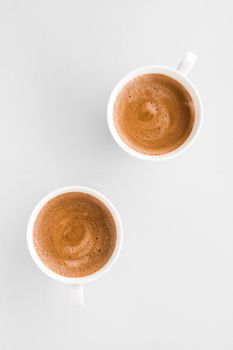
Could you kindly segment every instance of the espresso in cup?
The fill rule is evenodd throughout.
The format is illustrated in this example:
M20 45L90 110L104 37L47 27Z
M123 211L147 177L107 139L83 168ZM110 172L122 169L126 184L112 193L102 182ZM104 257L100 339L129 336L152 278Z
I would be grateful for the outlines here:
M66 277L84 277L93 274L102 268L110 259L115 249L117 237L117 230L115 221L110 211L105 204L94 196L87 193L79 192L68 192L56 196L48 201L42 208L36 218L33 229L33 242L37 253L41 261L51 270L56 273Z
M162 155L174 151L179 147L187 140L191 133L195 122L195 110L193 101L191 95L183 85L176 80L165 74L150 73L138 76L127 83L121 90L116 98L114 105L113 114L114 123L117 131L122 140L131 148L141 153L148 155Z

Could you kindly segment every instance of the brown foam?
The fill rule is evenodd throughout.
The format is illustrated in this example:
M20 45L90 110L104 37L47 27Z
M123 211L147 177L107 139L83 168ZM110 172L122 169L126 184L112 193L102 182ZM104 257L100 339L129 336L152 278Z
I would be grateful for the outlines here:
M137 151L149 155L159 155L171 152L184 143L191 133L194 124L195 116L195 111L193 101L188 91L177 81L166 75L160 74L146 74L137 77L126 84L117 96L114 107L114 121L117 131L124 142Z
M100 200L93 196L85 193L77 192L69 192L71 193L62 194L50 200L40 211L35 222L33 232L33 239L36 250L43 263L53 271L61 275L68 277L80 277L89 275L101 269L108 261L112 255L116 244L116 225L112 215L109 210Z

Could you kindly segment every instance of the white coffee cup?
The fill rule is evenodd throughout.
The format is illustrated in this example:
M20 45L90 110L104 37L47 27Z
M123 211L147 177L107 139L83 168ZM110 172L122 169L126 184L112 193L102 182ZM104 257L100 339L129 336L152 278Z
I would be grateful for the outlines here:
M182 153L192 145L199 133L202 123L203 109L200 96L196 88L193 84L187 77L187 75L192 68L196 61L197 56L191 52L188 52L180 64L177 69L175 69L164 66L153 65L140 68L128 74L121 80L117 83L110 96L107 107L107 120L110 131L117 144L125 151L131 155L144 160L157 161L169 159ZM185 142L178 148L168 153L161 155L147 155L139 152L133 149L125 143L117 131L114 123L113 114L115 101L122 88L131 80L140 75L148 74L153 73L165 74L181 83L188 91L193 99L195 110L195 122L191 133Z
M30 216L27 227L27 243L29 251L33 260L43 273L44 273L48 276L60 282L63 282L72 285L72 295L74 303L78 305L83 306L84 304L83 293L83 285L89 282L91 282L101 277L113 267L119 256L120 251L122 247L123 235L122 225L119 214L113 204L104 196L98 192L92 189L86 187L76 186L70 186L55 190L44 197L36 206ZM83 277L71 278L60 275L54 272L47 267L42 261L36 251L33 241L33 229L35 221L40 211L48 201L57 196L61 194L67 193L68 192L81 192L89 194L95 197L104 203L110 211L114 219L116 225L117 231L117 236L116 245L113 254L109 260L101 269L94 273L90 275Z

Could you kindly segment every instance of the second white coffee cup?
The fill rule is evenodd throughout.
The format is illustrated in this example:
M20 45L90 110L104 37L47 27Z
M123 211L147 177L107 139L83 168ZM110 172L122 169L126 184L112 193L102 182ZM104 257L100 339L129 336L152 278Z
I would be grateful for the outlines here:
M84 305L83 290L83 285L89 282L91 282L101 277L113 267L119 256L120 251L122 247L123 235L122 223L121 222L120 217L114 205L104 196L100 193L92 189L87 187L75 186L70 186L55 190L44 197L36 206L30 216L27 227L27 243L29 251L33 260L43 273L44 273L48 276L60 282L66 283L72 285L72 295L74 303L82 306ZM101 269L94 273L90 275L83 277L72 278L63 276L56 273L49 269L42 261L39 257L35 248L33 241L33 230L35 221L40 211L48 201L57 196L69 192L81 192L89 194L95 197L104 203L110 211L114 219L116 225L117 231L117 236L116 245L113 254L109 260Z
M118 83L113 90L108 101L107 112L107 120L109 128L113 138L120 147L129 154L140 159L152 161L159 161L169 159L182 153L191 146L196 139L199 133L202 124L203 110L201 99L198 91L192 82L188 79L187 74L189 73L196 61L197 56L191 52L188 52L182 61L176 69L164 66L154 65L142 67L128 74L121 80ZM131 80L141 75L152 73L164 74L178 81L185 87L192 97L195 109L195 122L191 133L185 142L175 150L165 154L159 155L148 155L138 152L127 145L120 136L115 127L113 115L115 102L118 95L122 88Z

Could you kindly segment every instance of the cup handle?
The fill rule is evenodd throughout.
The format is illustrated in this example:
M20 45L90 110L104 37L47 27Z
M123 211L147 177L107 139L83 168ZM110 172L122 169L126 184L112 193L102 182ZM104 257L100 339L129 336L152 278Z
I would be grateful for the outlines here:
M84 307L84 303L83 290L83 285L81 284L73 284L72 287L72 296L73 304L79 306Z
M190 72L194 65L197 59L197 56L193 53L189 51L188 51L185 56L183 60L181 62L177 68L178 71L184 75L186 75Z

